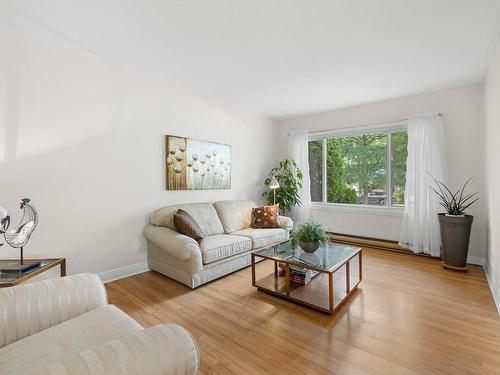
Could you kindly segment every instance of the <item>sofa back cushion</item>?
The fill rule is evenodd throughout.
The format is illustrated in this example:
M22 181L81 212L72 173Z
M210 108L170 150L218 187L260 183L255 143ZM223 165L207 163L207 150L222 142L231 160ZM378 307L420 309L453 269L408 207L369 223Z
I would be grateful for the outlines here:
M152 214L150 221L151 225L166 227L173 230L176 230L174 223L174 213L175 215L180 208L190 215L202 230L205 236L220 234L225 233L221 222L214 207L211 203L192 203L190 204L183 204L164 207L159 209Z
M252 209L256 206L254 202L241 200L228 200L226 201L219 201L214 204L215 208L217 211L225 233L230 233L251 227L252 221Z

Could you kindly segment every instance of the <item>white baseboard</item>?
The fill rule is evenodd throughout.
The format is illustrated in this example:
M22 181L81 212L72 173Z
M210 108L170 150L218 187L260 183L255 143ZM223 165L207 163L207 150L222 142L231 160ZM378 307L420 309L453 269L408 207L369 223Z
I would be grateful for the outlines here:
M469 256L467 258L467 263L477 265L484 266L485 264L485 258L481 257Z
M494 300L499 314L500 316L500 288L497 284L492 274L491 273L489 266L486 264L484 267L485 272L488 283Z
M104 284L105 283L124 278L130 276L149 271L149 269L147 261L143 261L138 263L123 267L103 272L98 274Z

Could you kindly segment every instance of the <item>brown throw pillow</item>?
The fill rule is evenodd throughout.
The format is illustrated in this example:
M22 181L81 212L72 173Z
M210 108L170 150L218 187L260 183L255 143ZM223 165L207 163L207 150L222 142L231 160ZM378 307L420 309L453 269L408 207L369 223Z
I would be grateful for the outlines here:
M178 232L187 236L191 237L199 243L204 237L204 233L194 219L185 210L179 209L175 215L174 213L174 224Z
M253 209L254 223L254 228L258 228L262 229L267 228L281 228L279 221L278 214L278 209L279 205L277 203L276 205L259 207Z

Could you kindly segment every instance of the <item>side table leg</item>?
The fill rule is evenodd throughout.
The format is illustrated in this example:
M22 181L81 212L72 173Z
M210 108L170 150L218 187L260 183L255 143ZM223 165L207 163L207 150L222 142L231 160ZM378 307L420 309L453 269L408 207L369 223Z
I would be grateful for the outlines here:
M60 275L61 277L65 277L66 275L66 259L63 259L60 265Z

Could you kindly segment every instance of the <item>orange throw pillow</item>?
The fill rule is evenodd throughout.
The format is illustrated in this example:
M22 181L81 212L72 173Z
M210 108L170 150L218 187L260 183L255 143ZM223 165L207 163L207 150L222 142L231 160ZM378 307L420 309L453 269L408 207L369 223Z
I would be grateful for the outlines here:
M281 228L279 221L278 212L279 205L277 203L276 205L259 207L253 209L254 223L253 227L261 229L270 228Z

